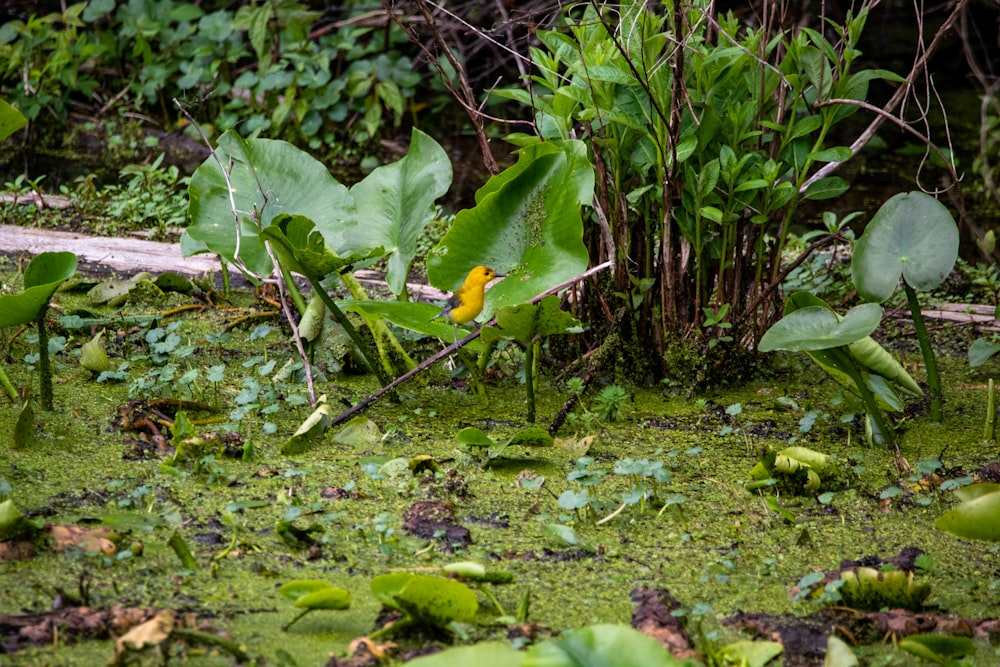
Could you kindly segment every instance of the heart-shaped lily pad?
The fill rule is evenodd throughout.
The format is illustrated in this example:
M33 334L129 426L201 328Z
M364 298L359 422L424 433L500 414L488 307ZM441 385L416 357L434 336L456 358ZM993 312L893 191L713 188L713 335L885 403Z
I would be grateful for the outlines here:
M856 245L852 260L852 277L860 295L868 301L882 303L894 293L901 276L909 286L918 291L934 289L943 282L954 266L958 254L959 234L955 221L948 209L934 198L920 192L910 192L895 195L885 202L869 223Z
M767 331L760 341L759 348L762 353L781 349L795 351L820 350L849 345L854 342L868 336L878 327L882 317L882 308L877 304L870 303L854 307L840 319L832 310L818 306L808 307L789 313Z

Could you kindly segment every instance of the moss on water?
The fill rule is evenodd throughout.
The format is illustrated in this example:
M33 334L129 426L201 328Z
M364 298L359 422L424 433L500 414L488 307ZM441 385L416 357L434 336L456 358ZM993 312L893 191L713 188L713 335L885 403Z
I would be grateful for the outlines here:
M17 450L0 441L0 475L21 511L52 524L101 522L124 534L123 546L143 542L143 554L121 559L43 550L35 559L0 563L0 613L49 610L57 595L69 600L85 584L91 606L131 605L188 611L232 635L259 663L275 664L282 649L302 665L322 665L330 654L345 655L349 641L372 630L378 607L368 589L372 576L399 569L436 567L455 560L476 559L513 573L513 583L493 589L508 613L531 591L531 620L557 630L600 622L629 622L631 589L641 585L668 589L701 623L702 635L724 643L739 636L719 622L737 611L806 614L817 609L813 602L792 600L792 590L806 573L837 568L842 560L874 555L888 558L914 545L928 553L935 566L917 577L932 583L931 603L952 614L973 618L995 616L996 556L988 545L963 541L933 528L933 520L954 503L949 492L925 490L896 473L889 452L867 447L857 426L840 421L847 408L834 384L791 356L768 379L736 389L723 388L690 400L635 389L624 422L607 424L589 450L590 468L606 471L602 481L588 488L568 478L582 453L566 446L512 451L512 458L487 469L457 447L456 432L475 425L497 440L525 427L524 390L514 381L488 387L485 399L448 387L448 370L441 366L425 384L404 385L401 404L381 401L367 411L387 437L370 453L324 440L299 457L280 456L280 445L310 411L284 400L302 386L279 385L276 412L249 411L240 421L231 417L250 376L266 390L270 382L256 370L273 359L277 369L293 354L283 331L254 341L244 329L222 344L205 342L204 334L221 331L224 311L182 315L176 334L195 347L175 375L197 367L202 373L189 398L220 403L254 453L250 461L215 455L213 460L163 468L164 455L124 461L135 434L121 432L118 411L129 402L128 383L159 366L138 359L137 334L118 326L106 336L115 365L127 351L133 363L129 382L96 384L73 356L91 332L71 332L65 350L56 355L55 413L41 416L37 443ZM946 423L938 427L919 415L907 421L901 449L912 465L941 456L945 478L959 478L995 460L996 445L980 442L985 395L961 359L945 362ZM762 447L786 447L790 440L832 455L841 472L827 501L784 494L779 500L796 518L790 524L743 487ZM442 544L405 534L401 517L414 500L447 500L473 539L469 546L449 554ZM355 602L347 612L314 612L286 633L280 630L296 613L275 590L288 580L323 578L352 592ZM3 657L9 665L95 665L111 656L111 643L93 641L74 646L36 648ZM613 473L616 462L625 459L662 461L671 478L656 488L657 502L625 508L607 522L637 478ZM440 473L383 477L365 465L371 453L388 459L428 454L440 463ZM334 377L318 385L336 407L375 389L369 377ZM323 529L316 550L294 549L278 539L275 526L283 520ZM32 350L21 336L12 344L7 371L17 386L34 381L21 360ZM199 571L186 572L165 542L177 529L199 561ZM567 395L544 381L538 404L541 425L558 411ZM480 596L482 624L470 631L476 639L503 634L485 597ZM585 548L557 544L543 529L554 522L573 526ZM566 490L591 494L591 510L574 512L560 507L557 498ZM9 433L18 413L13 405L0 405L0 433ZM231 664L227 657L189 654L192 665ZM546 479L541 489L518 483L528 470ZM226 364L222 385L206 381L208 368ZM889 504L879 497L890 484L902 490ZM978 664L993 664L992 648L983 646ZM884 656L894 649L880 644L870 651ZM72 297L60 297L65 310L73 309ZM241 296L237 308L253 305Z

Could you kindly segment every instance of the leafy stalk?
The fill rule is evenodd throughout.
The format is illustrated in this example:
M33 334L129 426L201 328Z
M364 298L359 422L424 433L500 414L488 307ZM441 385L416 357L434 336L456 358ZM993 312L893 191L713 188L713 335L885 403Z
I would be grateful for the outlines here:
M40 390L41 402L44 410L51 412L54 408L53 401L53 390L51 369L48 348L48 337L44 322L46 313L48 308L46 304L40 311L37 319L39 354Z
M368 344L362 340L356 329L347 317L316 279L311 276L306 276L314 290L334 318L344 329L348 336L364 357L369 367L377 376L383 386L389 385L391 381L382 365L374 357Z
M851 379L857 388L865 407L872 430L872 439L875 444L882 446L888 446L893 444L893 440L874 397L846 346L831 348L828 351L838 364Z
M903 284L912 318L926 368L927 381L931 399L931 417L935 423L941 423L943 418L942 411L943 402L941 385L934 352L931 346L915 290L904 280Z
M536 420L536 413L534 383L534 369L538 343L535 341L530 341L525 347L525 379L527 395L527 421L533 424Z
M12 401L16 403L18 400L18 394L14 386L4 370L2 366L0 366L0 384Z

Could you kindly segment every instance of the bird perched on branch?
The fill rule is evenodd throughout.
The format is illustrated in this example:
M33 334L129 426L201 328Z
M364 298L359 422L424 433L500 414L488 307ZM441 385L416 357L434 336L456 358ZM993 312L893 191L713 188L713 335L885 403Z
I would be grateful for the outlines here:
M484 305L485 289L486 284L497 277L504 277L504 274L499 274L492 268L480 265L471 270L462 284L447 301L444 307L433 319L446 317L452 322L455 332L455 342L457 346L457 329L458 325L473 321L482 311Z

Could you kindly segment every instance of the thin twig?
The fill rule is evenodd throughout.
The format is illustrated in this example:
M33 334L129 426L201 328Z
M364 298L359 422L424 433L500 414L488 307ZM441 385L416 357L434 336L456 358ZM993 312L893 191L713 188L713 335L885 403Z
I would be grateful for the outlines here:
M240 257L241 229L241 222L235 200L234 191L229 173L211 142L195 119L183 106L177 98L172 98L173 102L198 132L220 169L226 182L228 194L235 224L235 235L236 243L233 258L235 264L244 274L257 280L264 281L263 277L256 274L245 265Z
M907 83L899 87L892 97L882 108L885 113L878 114L869 125L850 146L851 156L856 155L873 137L881 125L906 98L914 82L924 70L930 57L937 49L946 34L971 0L958 0L954 6L951 13L938 30L930 45L926 48L920 57L916 59L909 74L906 78ZM800 192L804 192L811 184L835 172L840 166L842 162L828 162L801 185Z
M816 104L817 107L827 106L837 104L852 105L883 116L901 129L917 137L922 143L939 156L947 167L955 183L960 179L954 168L952 159L946 155L933 143L931 139L920 132L906 122L883 109L864 101L839 98L833 98ZM950 188L946 188L942 190L930 191L934 194L939 194Z
M786 277L806 260L816 249L832 241L842 237L844 231L840 231L823 237L814 242L799 255L795 260L776 275L774 279L755 296L744 310L738 321L745 321L755 310L765 298L779 286L783 283Z

